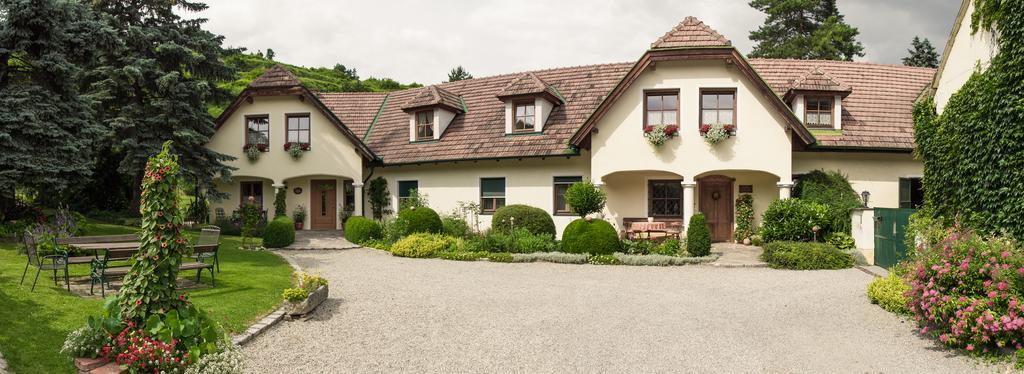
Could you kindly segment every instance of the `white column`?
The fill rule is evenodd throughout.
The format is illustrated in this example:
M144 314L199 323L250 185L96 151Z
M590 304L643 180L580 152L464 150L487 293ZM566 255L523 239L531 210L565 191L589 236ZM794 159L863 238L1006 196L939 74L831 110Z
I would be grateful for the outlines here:
M791 197L791 191L794 184L792 182L788 182L784 183L777 183L779 190L779 199L787 199Z
M684 227L688 226L690 220L694 213L694 199L696 183L694 182L680 182L683 188L683 225Z
M363 191L363 184L356 182L353 183L355 199L354 200L354 205L353 216L365 216L363 209L363 198L364 200Z

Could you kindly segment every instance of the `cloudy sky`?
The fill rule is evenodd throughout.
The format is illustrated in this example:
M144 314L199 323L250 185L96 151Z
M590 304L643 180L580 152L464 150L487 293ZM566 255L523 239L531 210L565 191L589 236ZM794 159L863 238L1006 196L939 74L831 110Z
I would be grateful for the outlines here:
M611 62L635 61L651 43L688 15L696 16L731 40L742 53L748 53L752 47L747 35L764 21L763 14L749 7L746 0L645 0L641 1L587 0L445 0L423 1L399 0L349 1L308 0L208 0L210 9L198 15L209 19L208 30L226 36L225 45L257 50L274 49L277 61L306 66L332 66L337 63L356 68L361 77L389 77L405 83L413 81L428 84L444 81L449 70L459 64L478 77L536 69ZM848 23L859 28L866 55L861 60L899 64L914 35L929 38L938 50L943 49L960 4L960 0L839 0L839 6Z

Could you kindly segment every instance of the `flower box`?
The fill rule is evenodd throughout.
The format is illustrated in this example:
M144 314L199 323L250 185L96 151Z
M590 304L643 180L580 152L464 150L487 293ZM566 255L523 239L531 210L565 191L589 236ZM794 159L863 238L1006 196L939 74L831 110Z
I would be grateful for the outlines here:
M669 140L678 136L679 128L677 125L659 125L655 126L644 126L644 136L651 145L656 146L660 146Z
M707 144L714 145L723 141L735 135L736 126L731 124L704 124L699 127L700 134Z
M291 303L291 309L288 315L297 316L305 315L310 313L327 299L329 294L328 285L324 284L311 293L309 295L306 299L298 303Z
M283 145L285 151L289 151L294 147L298 147L299 150L304 151L309 151L310 149L310 144L306 143L288 142Z

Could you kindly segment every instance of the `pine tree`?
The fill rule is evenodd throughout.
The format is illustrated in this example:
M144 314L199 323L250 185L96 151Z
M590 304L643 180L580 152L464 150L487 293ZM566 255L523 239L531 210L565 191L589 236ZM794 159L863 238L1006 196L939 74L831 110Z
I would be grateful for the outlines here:
M212 101L227 100L228 91L217 87L217 83L233 79L232 71L220 59L225 51L222 46L223 37L211 33L201 28L207 20L201 18L183 19L177 14L187 12L199 12L207 8L205 4L186 0L171 1L155 0L93 0L92 5L97 11L106 15L109 25L117 30L123 41L119 48L109 50L91 76L96 87L102 87L106 96L104 114L114 131L110 142L113 156L121 159L118 170L135 181L133 207L138 207L138 190L148 157L159 152L164 141L173 140L173 153L179 154L184 176L206 186L218 175L226 177L232 170L222 162L233 159L203 146L214 132L214 119L207 113L207 104Z
M910 66L937 68L939 62L938 60L939 56L935 49L927 38L921 39L917 36L915 36L912 41L912 49L908 49L909 56L902 59L904 66Z
M0 144L4 144L0 156L0 218L11 208L15 187L33 188L40 196L53 198L60 193L76 188L91 175L94 144L106 133L106 127L97 118L95 97L82 88L80 77L88 64L98 57L99 52L117 46L114 30L99 22L89 8L78 2L47 0L0 0L0 112Z
M468 79L473 79L473 76L469 73L460 65L450 71L448 75L448 82L452 82L457 81Z
M863 56L863 46L856 40L859 30L845 23L844 18L839 12L835 0L752 0L748 5L767 14L766 22L756 30L750 33L750 39L757 43L748 57L847 60L851 60L856 56Z

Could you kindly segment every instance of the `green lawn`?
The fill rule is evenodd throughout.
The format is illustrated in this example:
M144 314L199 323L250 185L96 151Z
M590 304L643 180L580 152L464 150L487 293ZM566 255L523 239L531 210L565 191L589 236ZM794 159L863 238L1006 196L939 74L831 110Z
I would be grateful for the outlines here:
M25 265L25 256L18 254L15 243L0 243L0 350L14 373L70 373L74 371L70 358L59 353L66 334L84 324L89 316L101 314L102 300L78 297L57 286L42 273L35 292L29 292L34 271L30 269L24 285L18 285ZM240 237L224 236L220 252L222 272L217 273L217 287L209 287L209 275L204 271L203 282L208 287L187 291L196 305L206 310L230 332L241 332L253 322L273 310L281 301L281 292L290 285L291 268L286 261L271 252L239 251ZM86 228L86 235L122 234L134 232L134 228L105 224L89 223ZM73 274L88 275L88 265L74 265ZM182 273L182 277L194 276L194 271Z

